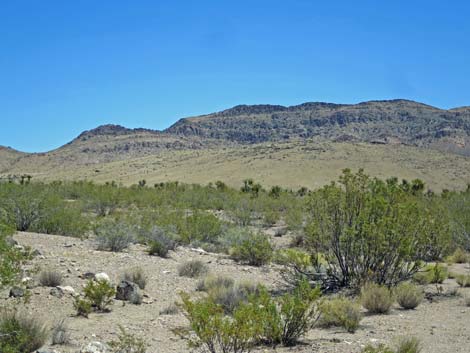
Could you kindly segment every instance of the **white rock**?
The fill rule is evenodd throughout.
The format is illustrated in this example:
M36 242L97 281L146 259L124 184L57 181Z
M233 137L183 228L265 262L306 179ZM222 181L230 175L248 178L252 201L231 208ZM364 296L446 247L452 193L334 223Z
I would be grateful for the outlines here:
M106 273L103 272L95 274L95 280L98 281L107 281L108 283L112 282L110 280L110 278Z
M96 341L88 344L87 345L82 347L80 353L106 353L108 350L109 349L107 345L97 341Z
M75 291L73 287L69 286L58 286L57 288L63 292L64 294L68 294L73 295L75 294Z

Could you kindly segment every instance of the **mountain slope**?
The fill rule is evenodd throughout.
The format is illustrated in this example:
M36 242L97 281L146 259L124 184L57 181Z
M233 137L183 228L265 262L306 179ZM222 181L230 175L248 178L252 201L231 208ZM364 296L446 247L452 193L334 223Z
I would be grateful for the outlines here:
M84 132L67 144L50 152L35 154L26 154L6 148L0 148L0 175L28 173L41 180L86 178L99 181L115 180L125 183L133 183L142 178L150 182L173 180L204 183L218 179L225 180L235 186L248 177L253 177L269 185L279 184L293 187L301 185L314 187L335 177L342 168L368 168L373 175L384 176L394 175L406 178L421 177L436 189L463 187L470 182L470 109L466 107L444 110L420 103L404 100L366 102L353 105L324 103L307 103L290 107L275 105L242 105L216 113L183 119L163 131L147 129L130 129L117 125L104 125Z

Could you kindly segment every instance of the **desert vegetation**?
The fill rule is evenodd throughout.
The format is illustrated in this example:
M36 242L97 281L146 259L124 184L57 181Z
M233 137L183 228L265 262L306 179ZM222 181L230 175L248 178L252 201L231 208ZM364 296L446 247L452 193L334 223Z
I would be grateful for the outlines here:
M153 315L169 322L175 337L181 337L190 347L213 353L246 352L259 349L297 346L300 350L304 341L315 332L338 330L349 335L359 335L363 329L362 322L377 315L386 320L389 313L399 309L406 316L420 311L426 298L434 302L450 297L444 288L449 281L464 290L470 286L468 267L470 244L470 212L470 190L433 193L420 180L376 179L361 171L345 170L338 180L316 190L290 190L279 186L267 188L248 178L237 190L219 181L205 186L172 182L149 185L144 180L130 187L120 186L113 182L98 184L83 181L43 183L26 179L0 183L0 282L3 291L15 290L13 298L2 300L0 343L7 353L31 352L45 344L47 338L56 345L65 347L78 338L71 337L66 327L82 322L93 322L95 317L105 320L117 311L125 317L126 311L147 310L156 302L163 304ZM23 312L13 313L12 308L28 307L30 295L34 301L40 292L67 302L70 318L65 326L63 318L46 328L39 319L27 323ZM71 241L58 261L52 262L38 250L17 244L12 237L17 231L16 240L29 233L53 234ZM121 351L145 352L152 343L122 321L122 327L113 327L115 335L102 344ZM113 276L100 272L103 264L85 270L78 260L68 264L68 251L81 251L82 256L111 259ZM395 346L369 345L363 352L418 351L422 344L410 338ZM147 293L167 290L156 278L173 275L173 282L184 283L183 290L170 292L151 298ZM34 337L32 349L8 331L13 329ZM229 274L217 272L226 263L238 270ZM257 281L243 279L244 274L258 273ZM468 303L468 294L463 294L464 302ZM43 262L47 264L39 268L34 265ZM157 263L156 271L147 269ZM265 282L270 275L277 280ZM80 287L71 279L79 278ZM450 268L456 268L461 272L453 273Z

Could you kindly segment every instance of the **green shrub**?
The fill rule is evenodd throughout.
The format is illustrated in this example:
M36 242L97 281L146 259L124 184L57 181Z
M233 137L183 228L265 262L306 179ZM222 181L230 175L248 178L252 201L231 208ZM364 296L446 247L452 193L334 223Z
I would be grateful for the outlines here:
M113 301L116 291L112 285L108 281L104 280L94 281L95 280L90 280L84 289L85 300L86 299L99 311L109 311L108 307Z
M419 284L423 285L430 284L442 284L448 276L448 270L446 266L437 263L433 265L428 265L423 269L419 272L413 275L413 280Z
M140 289L145 289L147 282L147 278L142 268L138 267L136 267L126 271L122 277L123 280L134 283L138 285Z
M344 327L348 332L353 333L356 331L362 318L360 305L346 298L335 298L322 302L319 307L320 315L319 325L323 327Z
M470 287L470 275L457 275L456 278L456 282L462 287Z
M85 299L82 299L77 297L74 302L73 304L78 316L83 316L81 317L89 318L88 317L92 310L92 304L89 300Z
M365 353L396 353L395 351L383 344L381 344L376 347L375 347L371 345L368 345L360 352Z
M442 256L448 247L451 237L448 220L445 213L434 204L421 202L413 192L401 188L396 179L384 181L367 176L362 170L355 174L348 170L344 170L339 182L328 185L310 195L307 203L310 219L305 229L307 246L312 255L323 253L329 265L324 281L331 287L351 286L357 288L365 283L370 282L392 286L413 276L422 266L422 261Z
M29 228L32 231L40 233L62 235L66 236L83 237L90 228L90 220L84 216L79 208L68 206L70 205L65 205L61 202L58 202L57 206L44 211L44 215L33 225Z
M97 250L118 252L122 251L128 247L135 239L135 229L131 226L121 221L107 221L102 223L95 228Z
M5 311L0 312L0 352L5 353L30 353L40 348L44 345L47 338L47 331L43 323L36 318L4 310Z
M125 353L145 353L147 350L147 344L144 339L141 338L127 332L125 330L122 326L119 326L120 333L118 335L118 339L107 343L114 352Z
M256 342L262 330L257 324L258 320L252 313L253 306L244 306L237 308L232 317L225 316L221 307L208 298L192 301L187 294L181 293L182 307L195 337L189 339L188 343L191 348L197 348L212 353L241 353L249 351Z
M273 209L265 211L264 216L264 224L267 226L272 226L276 224L280 218L280 216L279 211Z
M56 287L61 285L63 280L62 275L60 272L52 270L44 270L46 271L42 271L39 275L39 282L41 286L48 287Z
M450 258L451 262L461 264L466 263L470 261L470 255L460 248L457 248Z
M192 278L199 277L207 273L208 271L207 265L202 262L203 261L197 260L190 260L181 264L178 268L178 272L179 276L188 277Z
M395 289L395 293L396 299L398 303L402 308L407 309L413 309L417 307L422 301L424 297L423 292L421 288L411 283L402 283Z
M8 241L8 237L13 234L13 229L10 227L5 225L0 222L0 290L5 286L9 286L17 284L19 281L22 269L22 265L29 259L29 255L12 246Z
M430 276L430 283L435 284L442 284L447 277L448 277L448 270L446 266L439 264L435 263L437 264L433 265L429 268Z
M240 244L234 246L231 250L231 257L235 260L239 262L246 263L253 266L261 266L267 264L271 260L273 253L273 249L271 244L267 236L257 233L250 236L242 240Z
M392 293L387 287L374 284L366 284L361 290L361 300L362 306L372 313L377 314L383 314L388 313L393 303L393 298Z
M193 214L187 217L184 229L180 229L180 234L182 238L182 241L188 244L195 241L208 243L212 243L216 241L223 231L222 223L217 217L210 213L197 211Z

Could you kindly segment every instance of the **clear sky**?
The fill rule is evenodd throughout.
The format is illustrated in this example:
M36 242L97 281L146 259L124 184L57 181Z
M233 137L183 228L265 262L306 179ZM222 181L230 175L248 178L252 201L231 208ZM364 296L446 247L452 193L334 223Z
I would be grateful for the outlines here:
M309 101L352 103L373 99L408 98L444 108L470 105L470 2L466 0L455 1L413 0L375 1L239 0L148 1L98 0L0 0L0 144L26 151L46 151L66 143L83 131L109 122L130 127L164 128L183 117L217 111L239 104L256 104L265 103L291 105Z

